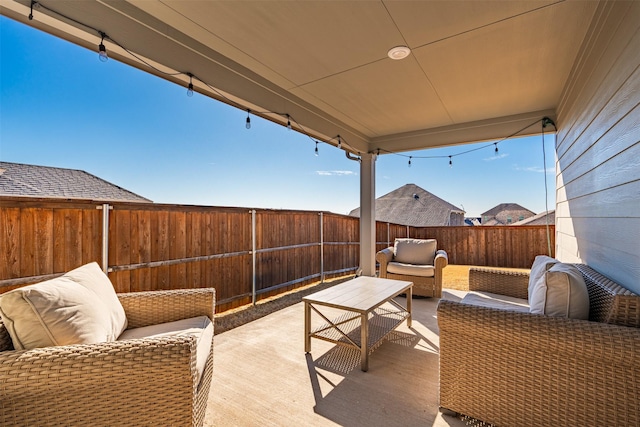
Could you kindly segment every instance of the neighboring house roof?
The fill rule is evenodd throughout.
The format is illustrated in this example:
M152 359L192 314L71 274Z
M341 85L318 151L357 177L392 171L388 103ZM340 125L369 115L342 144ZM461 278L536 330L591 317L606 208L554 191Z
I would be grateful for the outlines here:
M555 223L555 209L550 211L546 211L525 219L521 221L516 222L510 225L547 225L545 224L554 225Z
M407 184L391 192L376 199L376 221L387 222L418 227L450 225L451 212L463 215L465 211L413 184ZM360 207L351 211L349 215L360 217ZM462 225L462 217L459 224Z
M104 180L85 171L71 169L4 162L0 162L0 196L19 196L49 198L84 199L106 201L149 202L152 201Z
M518 221L521 216L524 220L525 219L535 215L535 213L515 203L502 203L481 214L482 221L482 225L500 225L511 224Z

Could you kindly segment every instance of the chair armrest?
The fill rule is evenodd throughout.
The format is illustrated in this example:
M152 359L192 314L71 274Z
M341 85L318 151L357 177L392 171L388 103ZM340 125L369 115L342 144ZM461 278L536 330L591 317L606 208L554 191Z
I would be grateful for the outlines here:
M524 299L528 299L528 289L529 273L523 272L475 268L469 268L469 291L478 291L489 292L519 298Z
M446 251L442 250L438 250L434 259L434 267L437 269L441 269L447 266L448 264L448 256Z
M389 262L393 259L393 247L388 247L376 253L376 260L380 265L379 277L386 278L387 274L387 266Z
M478 306L447 300L440 300L437 310L437 318L441 337L450 345L454 342L465 343L462 348L467 347L467 358L473 351L475 343L483 349L479 357L492 360L488 352L495 352L496 360L499 360L498 353L507 351L511 354L520 355L510 360L517 365L517 358L540 358L542 364L553 353L555 359L562 355L579 360L598 360L607 361L603 366L621 365L638 366L640 362L636 355L640 348L640 329L607 324L599 322L565 318Z
M117 294L126 314L129 329L205 315L213 321L215 310L215 288L201 288L199 289L187 289L156 291L148 291Z
M140 412L147 412L148 421L164 426L173 411L185 419L191 419L191 402L196 392L196 338L192 336L172 336L166 337L118 341L95 344L47 347L29 350L0 352L0 420L3 414L23 413L27 407L34 408L35 414L22 414L27 418L36 417L42 425L73 417L86 417L87 426L108 422L105 417L111 417L114 423L119 417L130 422L129 416L141 416Z

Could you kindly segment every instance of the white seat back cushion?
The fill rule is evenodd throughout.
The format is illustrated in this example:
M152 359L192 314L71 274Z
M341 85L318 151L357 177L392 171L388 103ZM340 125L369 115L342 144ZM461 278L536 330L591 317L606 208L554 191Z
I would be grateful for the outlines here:
M528 296L531 300L532 293L535 286L540 282L544 282L544 276L547 270L548 270L554 265L559 262L557 259L544 255L536 256L532 265L529 277L528 292Z
M394 245L394 256L393 261L406 264L433 265L437 247L437 243L435 239L416 239L404 238L402 239L396 239Z
M61 345L88 344L116 340L127 325L126 315L110 281L95 262L75 269L58 278L12 290L0 296L0 315L12 339L14 347L19 350Z
M207 316L200 316L186 319L138 328L131 329L124 331L118 340L122 340L148 338L154 338L166 336L192 336L196 338L197 345L196 358L197 382L199 382L204 370L211 347L214 330L214 325Z
M545 273L545 280L538 284L534 289L529 301L531 313L543 314L551 316L588 320L589 316L589 297L587 288L581 273L575 266L562 263L557 263Z

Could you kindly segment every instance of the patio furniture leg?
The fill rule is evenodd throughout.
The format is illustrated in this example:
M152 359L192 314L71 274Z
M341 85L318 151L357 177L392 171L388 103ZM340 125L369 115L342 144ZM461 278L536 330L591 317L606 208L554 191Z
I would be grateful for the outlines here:
M311 351L311 316L310 303L306 302L304 303L305 315L304 323L305 337L305 352L308 353Z
M368 370L368 314L364 312L361 316L361 370L365 372Z

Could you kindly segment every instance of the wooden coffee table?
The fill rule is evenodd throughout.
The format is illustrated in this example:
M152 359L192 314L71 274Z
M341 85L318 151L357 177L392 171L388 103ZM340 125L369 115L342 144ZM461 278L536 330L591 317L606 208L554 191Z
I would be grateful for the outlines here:
M368 371L368 356L386 336L395 329L406 319L408 327L411 327L411 320L412 282L394 280L363 276L315 293L303 298L305 309L305 352L309 353L311 349L311 338L316 338L338 344L358 348L361 353L361 371ZM329 307L345 311L345 314L335 319L330 319L322 313L320 307ZM311 314L312 310L327 322L311 331ZM406 307L393 300L393 298L406 292Z

